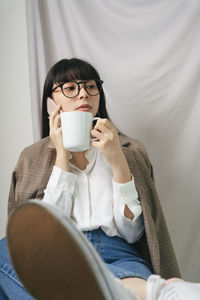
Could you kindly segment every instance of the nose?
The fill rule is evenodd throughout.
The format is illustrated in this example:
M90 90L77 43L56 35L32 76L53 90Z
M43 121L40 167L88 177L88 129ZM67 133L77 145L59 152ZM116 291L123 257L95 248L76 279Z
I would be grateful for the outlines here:
M88 98L88 94L85 89L83 84L81 84L80 89L79 95L79 99Z

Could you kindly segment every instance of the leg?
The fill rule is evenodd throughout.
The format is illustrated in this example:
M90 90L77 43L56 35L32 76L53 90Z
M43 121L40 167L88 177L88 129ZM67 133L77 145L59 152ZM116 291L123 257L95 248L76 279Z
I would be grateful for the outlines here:
M85 237L74 225L70 219L65 217L56 209L51 206L36 200L32 200L16 209L9 219L7 230L8 245L15 268L24 285L34 297L39 300L44 299L53 300L57 299L61 300L69 299L78 300L82 299L93 300L120 300L118 299L128 300L139 299L134 292L130 292L116 281L105 265L103 261L89 241Z
M4 237L0 242L0 299L5 300L9 299L10 300L20 299L21 300L31 300L33 299L24 288L16 274L14 269L11 263L7 247L6 240Z
M141 256L139 250L140 249L138 244L131 245L126 241L118 236L112 237L107 236L101 229L98 229L97 233L93 232L88 236L89 240L91 240L93 245L97 250L109 269L113 274L116 277L120 280L121 284L139 294L141 299L145 299L146 281L151 274L152 276L152 271L151 267Z
M9 300L9 299L4 292L0 286L0 299L3 300Z
M146 298L146 280L140 278L132 277L128 277L130 278L125 278L121 279L122 283L128 288L134 291L140 296L141 300L145 300Z

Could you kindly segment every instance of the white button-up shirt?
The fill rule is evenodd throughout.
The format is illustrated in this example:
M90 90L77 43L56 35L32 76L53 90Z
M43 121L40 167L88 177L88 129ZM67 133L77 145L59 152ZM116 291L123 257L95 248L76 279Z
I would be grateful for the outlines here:
M142 211L135 185L133 175L131 181L123 184L114 182L112 178L112 168L107 162L102 153L94 147L90 147L85 155L88 161L88 164L85 170L81 170L70 162L71 172L66 172L55 166L53 168L44 196L43 201L60 209L64 215L70 217L81 231L93 230L100 227L108 236L118 236L122 237L130 243L134 243L142 236L144 229ZM133 221L123 215L126 204L134 215Z

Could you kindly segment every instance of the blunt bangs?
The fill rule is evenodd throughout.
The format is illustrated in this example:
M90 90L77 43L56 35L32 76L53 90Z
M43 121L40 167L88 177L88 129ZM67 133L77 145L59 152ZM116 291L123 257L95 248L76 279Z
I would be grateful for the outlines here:
M55 73L53 69L53 76L52 81L53 79L52 86L56 83L60 83L69 81L78 80L100 79L99 75L95 69L88 63L78 59L72 58L74 59L66 60L68 59L62 60L60 61L55 69Z

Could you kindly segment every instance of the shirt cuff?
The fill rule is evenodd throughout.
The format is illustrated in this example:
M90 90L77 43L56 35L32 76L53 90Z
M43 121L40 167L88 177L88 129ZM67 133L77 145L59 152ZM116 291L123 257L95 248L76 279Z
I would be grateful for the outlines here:
M63 170L55 166L54 166L50 177L47 185L47 189L51 190L51 191L56 189L56 190L58 189L63 191L68 190L69 193L73 193L76 180L78 176L69 172Z
M123 217L125 217L129 222L131 221L132 222L136 220L142 212L140 201L138 199L138 194L136 189L133 174L132 176L132 180L126 183L117 183L113 181L113 196L115 203L115 205L120 206ZM124 208L126 204L128 207L134 215L134 217L132 220L124 216Z

